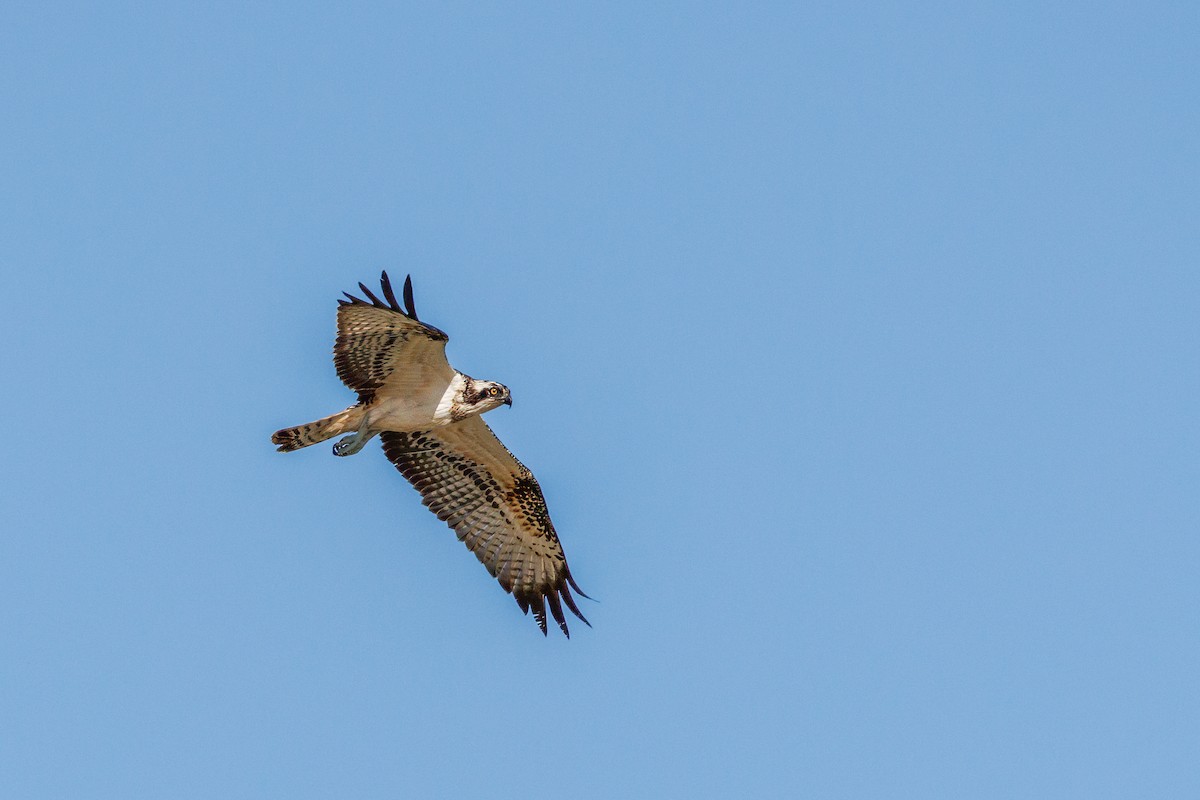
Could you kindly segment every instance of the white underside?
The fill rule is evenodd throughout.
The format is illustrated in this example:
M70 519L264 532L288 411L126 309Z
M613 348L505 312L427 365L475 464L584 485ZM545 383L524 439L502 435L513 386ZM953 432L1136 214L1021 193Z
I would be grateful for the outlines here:
M465 376L457 372L448 384L428 382L408 386L402 396L378 395L376 400L367 410L365 429L371 431L414 431L427 430L449 424L454 421L451 412L456 397L460 397L465 384Z

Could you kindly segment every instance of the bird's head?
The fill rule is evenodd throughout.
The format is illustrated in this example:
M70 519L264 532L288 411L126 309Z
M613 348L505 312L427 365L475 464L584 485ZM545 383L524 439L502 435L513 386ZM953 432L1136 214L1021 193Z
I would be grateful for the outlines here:
M483 413L503 405L512 406L510 390L502 384L489 381L480 381L472 380L465 398L474 413Z

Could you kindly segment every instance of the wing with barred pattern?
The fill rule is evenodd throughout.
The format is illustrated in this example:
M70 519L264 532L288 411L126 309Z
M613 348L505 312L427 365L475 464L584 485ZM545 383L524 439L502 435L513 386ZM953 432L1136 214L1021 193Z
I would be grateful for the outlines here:
M334 360L339 378L359 395L360 402L370 403L380 389L386 390L390 384L397 383L396 389L403 391L407 384L442 380L447 383L454 373L445 356L446 333L419 320L413 307L411 278L406 278L403 293L405 304L403 308L398 303L385 270L380 277L384 299L380 299L364 283L358 285L367 300L346 293L347 300L339 300L337 319L338 334L334 348Z
M564 633L570 636L562 605L591 627L577 607L570 589L587 598L574 581L536 479L503 445L479 415L473 417L430 431L411 433L387 432L380 434L386 456L421 494L425 505L448 524L526 613L532 608L539 627L546 634L546 607Z

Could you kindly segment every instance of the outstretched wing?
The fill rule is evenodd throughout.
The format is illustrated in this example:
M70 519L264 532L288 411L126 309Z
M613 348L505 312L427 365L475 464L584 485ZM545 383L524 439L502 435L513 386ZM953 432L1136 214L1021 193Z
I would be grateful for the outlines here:
M539 486L530 471L506 449L478 414L438 429L416 433L386 432L380 434L386 456L423 496L423 503L448 524L526 613L532 608L539 627L546 634L546 606L565 634L570 637L562 605L591 627L576 605L570 589L586 597L573 580Z
M370 402L379 389L438 378L448 380L454 374L445 357L446 334L439 329L419 321L413 306L411 277L406 278L403 291L405 307L399 306L386 271L380 276L384 300L379 299L365 284L358 284L367 301L346 293L347 300L339 300L337 319L338 333L334 348L334 360L339 378L350 388L358 393L361 402Z

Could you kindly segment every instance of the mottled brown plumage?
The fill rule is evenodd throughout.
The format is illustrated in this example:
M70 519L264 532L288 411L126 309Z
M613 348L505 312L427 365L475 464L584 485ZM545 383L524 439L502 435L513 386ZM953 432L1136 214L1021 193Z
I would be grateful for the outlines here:
M448 337L443 331L419 321L413 308L411 277L406 278L404 293L407 309L402 309L397 302L385 271L381 281L386 303L378 298L363 283L358 284L370 303L345 292L347 300L340 300L337 317L338 333L334 348L334 360L338 376L347 386L358 393L361 402L370 402L376 393L398 369L411 371L414 366L450 369L444 350Z
M585 596L573 580L541 490L533 474L506 449L479 415L428 432L386 432L380 435L386 456L422 495L423 503L451 528L525 611L532 608L540 628L546 631L546 605L564 633L570 636L561 603L587 624L570 593L571 588Z

